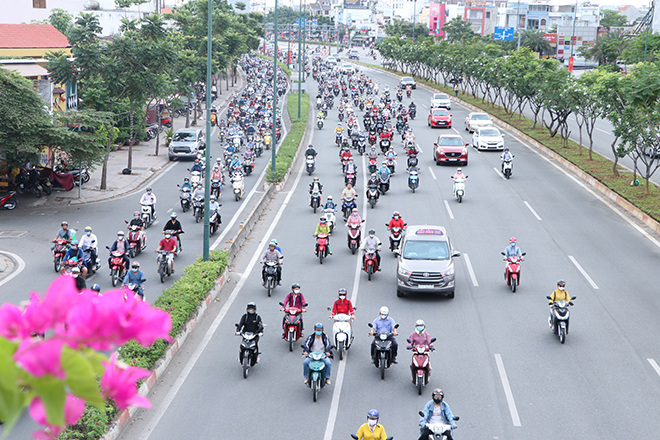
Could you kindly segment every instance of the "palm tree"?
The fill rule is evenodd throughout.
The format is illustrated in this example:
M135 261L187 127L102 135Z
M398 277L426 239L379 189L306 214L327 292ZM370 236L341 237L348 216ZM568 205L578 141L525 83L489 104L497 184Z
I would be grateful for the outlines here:
M521 39L521 46L528 47L531 51L537 52L541 55L546 54L550 54L553 50L552 46L543 38L543 32L536 30L527 30L522 33Z
M599 35L594 45L588 46L583 46L580 50L580 54L586 57L593 59L599 63L599 65L610 63L615 63L618 57L620 57L625 48L627 47L628 43L622 30L613 30L607 33Z

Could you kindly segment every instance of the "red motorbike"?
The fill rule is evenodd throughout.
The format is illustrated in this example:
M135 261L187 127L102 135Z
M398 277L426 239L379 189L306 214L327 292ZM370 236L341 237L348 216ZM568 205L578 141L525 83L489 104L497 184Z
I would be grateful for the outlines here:
M283 326L284 338L288 341L290 353L293 349L294 343L302 337L302 317L303 309L295 307L284 308L285 316ZM283 307L285 306L281 301L279 304ZM308 304L304 304L305 307Z
M520 282L520 263L525 260L521 257L505 257L504 259L507 263L504 276L508 286L509 286L514 293ZM526 253L522 253L522 256L526 255ZM505 255L504 251L501 255Z
M371 132L368 137L368 141L371 146L372 144L372 146L376 144L377 136L375 132Z
M146 242L147 238L144 229L137 225L131 225L126 228L129 229L128 238L130 248L129 251L129 255L132 259L143 250L146 248ZM124 222L128 223L127 221Z
M75 266L80 268L80 261L76 258L71 258L63 262L61 266L62 270L61 269L62 274L66 273L67 274L71 274L72 270Z
M378 262L375 250L366 250L363 261L363 269L368 275L368 280L370 281L374 273L379 270Z
M55 272L60 272L61 267L63 258L67 251L69 242L64 239L60 238L53 241L55 244L52 251L54 259L53 261L54 267Z
M320 264L323 264L323 260L328 257L329 238L327 234L317 234L316 245L315 251L316 255L319 259Z
M370 173L374 173L377 171L378 167L377 159L378 159L376 155L370 155L369 158L369 171Z
M124 254L122 252L114 251L111 254L111 265L110 263L111 271L111 277L113 288L121 284L125 277L128 269L123 257Z
M426 345L419 345L413 348L408 346L408 349L413 351L411 365L410 365L413 383L417 388L419 396L422 394L423 387L429 383L431 371L431 367L429 358L429 354L432 349ZM437 338L432 338L431 343L435 342ZM410 344L410 340L408 339L408 343Z
M351 224L347 224L348 229L347 242L349 248L353 255L360 248L361 242L361 224L349 223Z
M0 209L4 209L11 210L15 209L17 205L16 192L17 191L12 191L7 194L7 195L0 197Z
M356 182L356 178L355 173L351 172L349 172L345 174L345 185L348 185L346 184L351 183L351 185L355 186Z
M345 172L346 166L349 162L352 157L353 156L346 155L341 157L342 168L342 172Z

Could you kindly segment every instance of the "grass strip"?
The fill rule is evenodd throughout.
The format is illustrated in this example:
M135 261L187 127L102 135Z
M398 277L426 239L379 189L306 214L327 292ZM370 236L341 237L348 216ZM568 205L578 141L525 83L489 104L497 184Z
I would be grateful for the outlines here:
M273 172L270 163L266 176L267 183L280 183L283 179L290 167L294 157L299 147L307 125L309 110L309 94L305 93L301 94L301 109L300 118L297 117L298 113L298 96L297 90L288 94L287 109L291 122L291 126L289 131L279 147L277 151L275 163L276 171Z

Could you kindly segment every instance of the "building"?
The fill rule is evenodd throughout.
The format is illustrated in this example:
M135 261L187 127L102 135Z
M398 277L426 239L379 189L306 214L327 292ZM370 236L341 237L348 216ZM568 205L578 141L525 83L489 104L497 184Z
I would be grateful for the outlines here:
M618 7L618 12L627 17L628 23L633 23L636 19L642 15L641 11L634 6L632 5L625 5L627 6Z
M573 26L573 22L576 15L575 7L576 3L566 0L535 0L537 1L525 2L520 1L514 2L509 2L506 9L506 17L505 22L507 27L515 27L518 22L520 28L534 30L547 31L556 26ZM597 26L600 20L600 6L586 2L578 3L576 27L593 27Z
M470 24L472 30L479 35L489 35L494 33L495 28L498 24L498 16L496 6L482 2L471 2L465 6L463 18Z

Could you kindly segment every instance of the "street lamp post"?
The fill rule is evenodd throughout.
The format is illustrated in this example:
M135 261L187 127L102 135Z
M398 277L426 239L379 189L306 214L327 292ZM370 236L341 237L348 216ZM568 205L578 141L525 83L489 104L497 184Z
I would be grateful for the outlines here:
M516 17L517 15L517 21L516 25L517 29L516 30L518 34L517 49L521 48L520 47L521 41L520 22L520 13L519 15L520 7L520 0L518 0L517 8L517 12Z
M206 160L206 169L210 171L211 167L210 143L211 139L211 75L212 41L212 0L208 0L208 15L207 48L207 67L206 90L206 148L205 152ZM209 221L210 201L210 197L205 197L204 229L203 260L208 261L210 256L209 253L209 236L210 230ZM205 172L205 187L207 191L210 187L210 172Z
M412 34L413 42L415 41L415 35L416 17L416 0L414 0L413 5L413 30Z
M571 50L570 57L573 57L574 47L576 42L575 37L575 32L577 17L578 0L576 0L575 8L574 13L573 28L571 40Z
M276 150L277 140L276 136L277 118L277 103L278 99L277 82L277 65L278 43L278 0L275 0L274 29L274 57L273 64L274 68L273 77L273 105L272 114L273 112L272 121L272 135L271 148L272 150L271 167L272 172L275 173L276 169Z
M298 119L302 118L301 117L301 86L302 74L301 76L302 62L301 45L302 43L301 38L302 32L301 32L303 24L302 7L302 0L300 0L300 8L299 12L300 16L298 28L298 74L299 72L298 79Z

